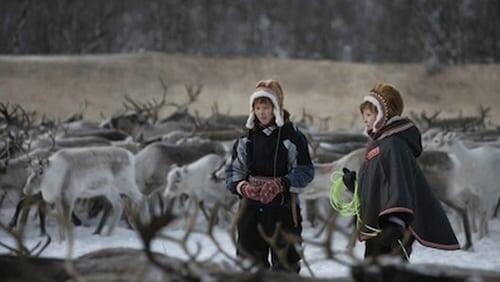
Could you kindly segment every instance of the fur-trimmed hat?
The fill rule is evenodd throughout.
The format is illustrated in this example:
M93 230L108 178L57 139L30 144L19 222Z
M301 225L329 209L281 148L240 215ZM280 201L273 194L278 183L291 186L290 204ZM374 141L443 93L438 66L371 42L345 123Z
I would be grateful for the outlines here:
M386 125L388 120L396 116L401 116L403 111L404 106L402 98L398 90L392 85L384 83L379 83L370 91L368 95L364 97L363 101L368 102L372 104L376 107L377 111L376 119L373 125L373 132L376 132Z
M253 111L253 104L256 99L263 97L268 98L272 102L273 106L273 113L275 118L275 122L278 127L282 127L284 124L284 118L283 99L284 101L283 92L278 82L274 80L264 80L259 82L255 91L250 97L250 113L246 125L247 128L250 129L254 128L255 124L255 115Z

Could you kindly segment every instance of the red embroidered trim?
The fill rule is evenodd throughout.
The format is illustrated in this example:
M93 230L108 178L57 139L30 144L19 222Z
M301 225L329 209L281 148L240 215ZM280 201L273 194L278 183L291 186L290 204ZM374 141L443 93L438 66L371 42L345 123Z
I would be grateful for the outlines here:
M413 210L409 209L410 208L398 207L395 207L387 209L379 213L379 216L395 212L404 212L412 214L414 214Z
M438 249L447 250L458 250L460 249L460 245L448 245L436 243L424 240L419 236L411 226L408 227L408 228L412 234L417 240L418 242L424 246ZM401 207L393 207L395 208L390 208L383 211L379 213L379 216L386 214L388 214L394 212L406 212L412 214L413 214L413 210L407 208ZM358 239L360 242L365 241L371 238L373 238L372 237L364 235L360 233L359 235L358 233Z
M460 249L460 245L448 245L436 243L431 242L424 240L416 234L412 227L409 227L409 229L412 234L417 240L421 245L432 248L444 250L458 250ZM358 240L361 242L365 241L369 239L374 238L362 234L358 234Z
M379 154L380 154L380 149L379 147L375 147L375 148L369 151L366 155L366 159L369 160L370 160Z
M410 230L413 235L417 240L418 242L424 246L438 249L447 250L458 250L460 249L460 245L447 245L436 243L431 242L424 240L419 236L417 234L413 229L412 227L409 227Z

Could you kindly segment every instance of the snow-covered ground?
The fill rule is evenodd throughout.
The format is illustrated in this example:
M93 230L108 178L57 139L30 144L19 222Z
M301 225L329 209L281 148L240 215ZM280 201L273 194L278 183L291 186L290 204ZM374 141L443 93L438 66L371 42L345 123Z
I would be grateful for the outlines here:
M478 241L474 236L474 251L444 251L426 248L416 243L410 262L417 263L446 264L455 266L488 270L500 270L500 219L491 219L490 224L490 236ZM89 227L78 227L74 229L75 243L72 256L76 257L101 248L124 247L141 248L142 244L135 231L127 229L122 222L111 236L101 236L92 234L95 228L95 223ZM349 275L349 268L332 260L324 260L325 255L323 250L310 244L305 244L304 249L306 259L309 263L315 276L322 277L336 277ZM48 222L47 230L53 239L51 244L46 248L42 255L48 257L64 257L66 253L66 241L59 243L56 222L52 217ZM207 236L202 234L192 234L189 240L190 245L193 249L198 242L202 248L202 257L208 257L218 251ZM168 241L154 241L154 250L171 256L185 258L185 254L178 244ZM25 232L25 243L28 247L33 246L42 239L39 235L37 220L28 222ZM234 254L234 248L228 233L224 228L217 227L214 233L218 241L228 253ZM334 233L333 248L340 251L344 250L348 240L339 233ZM313 237L317 230L306 225L303 233L305 240L321 240ZM184 235L183 228L167 228L163 231L170 236L179 237ZM14 210L5 208L0 211L0 220L6 224ZM12 238L4 232L0 230L0 242L14 246ZM353 252L358 258L362 258L364 248L363 244L357 244ZM309 276L310 274L307 268L303 266L301 274ZM221 261L226 260L222 255L217 255L214 260ZM462 244L464 240L463 233L458 233L459 240ZM6 249L0 249L0 252L5 253Z

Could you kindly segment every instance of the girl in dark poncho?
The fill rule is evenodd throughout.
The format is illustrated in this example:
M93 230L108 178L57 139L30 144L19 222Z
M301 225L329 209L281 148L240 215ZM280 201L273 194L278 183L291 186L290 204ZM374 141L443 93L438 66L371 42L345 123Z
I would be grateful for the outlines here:
M399 92L394 86L380 82L365 97L360 109L366 127L365 134L370 138L366 148L365 160L359 171L359 198L360 202L359 225L359 241L366 241L365 258L386 254L398 255L407 260L411 251L411 245L415 239L424 246L447 250L454 250L459 249L459 245L445 212L425 178L415 159L422 153L421 136L419 130L410 120L401 117L403 110L403 101ZM355 173L344 168L344 182L348 189L353 190L355 179Z

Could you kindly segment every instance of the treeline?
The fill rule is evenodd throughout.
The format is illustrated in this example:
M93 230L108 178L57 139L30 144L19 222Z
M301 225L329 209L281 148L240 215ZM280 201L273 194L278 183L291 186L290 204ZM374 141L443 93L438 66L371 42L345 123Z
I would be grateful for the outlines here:
M444 64L479 63L495 63L500 61L500 0L492 0L308 0L152 0L148 1L130 0L55 0L47 1L25 0L2 0L0 7L0 54L69 54L134 52L142 49L163 52L227 57L238 56L269 56L289 58L328 59L358 62L426 62Z

